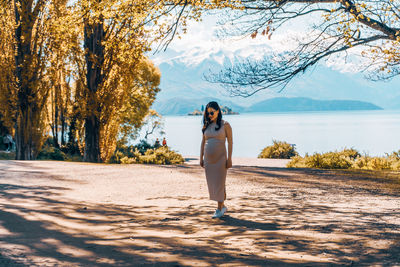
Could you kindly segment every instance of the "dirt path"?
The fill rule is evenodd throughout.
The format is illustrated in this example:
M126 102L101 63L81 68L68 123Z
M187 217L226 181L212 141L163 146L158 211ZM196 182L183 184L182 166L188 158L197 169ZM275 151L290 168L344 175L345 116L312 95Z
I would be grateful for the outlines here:
M351 175L341 172L310 170L292 170L283 168L234 166L228 173L228 214L221 219L210 219L216 204L209 200L203 169L196 165L169 166L113 165L37 161L33 162L0 161L0 266L221 266L333 266L337 265L360 266L400 266L400 194L398 181L390 180L385 184L365 174Z

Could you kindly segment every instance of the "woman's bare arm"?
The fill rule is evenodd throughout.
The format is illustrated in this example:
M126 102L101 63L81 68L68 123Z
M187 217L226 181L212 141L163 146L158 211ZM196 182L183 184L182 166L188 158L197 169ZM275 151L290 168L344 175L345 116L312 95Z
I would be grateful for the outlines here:
M232 166L232 158L233 142L233 138L232 129L229 123L227 122L225 122L225 128L226 136L228 143L228 153L227 164L227 168L233 167Z
M204 166L204 162L203 158L204 154L205 138L203 133L201 144L200 153L200 164L203 168Z

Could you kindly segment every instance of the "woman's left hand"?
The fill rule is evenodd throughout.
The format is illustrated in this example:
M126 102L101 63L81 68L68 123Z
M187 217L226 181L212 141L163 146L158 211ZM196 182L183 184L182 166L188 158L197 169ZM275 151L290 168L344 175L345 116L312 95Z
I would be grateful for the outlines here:
M232 160L228 158L226 162L226 168L228 169L232 167Z

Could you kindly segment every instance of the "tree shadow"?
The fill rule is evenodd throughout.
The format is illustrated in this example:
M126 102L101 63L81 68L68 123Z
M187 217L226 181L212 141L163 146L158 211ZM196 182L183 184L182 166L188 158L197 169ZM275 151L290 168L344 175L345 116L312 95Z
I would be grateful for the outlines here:
M1 252L0 254L0 266L5 267L22 267L26 266L26 265L11 259L7 257L2 256Z
M210 218L213 204L204 197L195 199L205 204L184 206L189 197L176 195L168 197L183 204L174 206L101 204L93 202L83 202L63 197L69 187L21 185L10 182L0 183L0 243L2 250L0 261L13 266L44 266L49 265L72 266L212 266L222 265L247 266L314 266L375 265L392 266L400 262L399 229L393 218L399 215L398 211L357 209L357 207L337 207L337 203L345 202L353 196L346 194L344 199L334 198L341 193L345 193L346 185L339 187L323 187L321 192L310 191L319 184L314 183L321 173L303 180L290 173L277 173L277 169L238 169L236 175L241 175L245 172L259 183L253 195L242 195L230 201L235 204L223 218L214 220ZM50 180L54 178L43 170L34 176ZM199 173L199 168L177 168L178 171ZM281 179L283 184L275 187L264 182ZM362 191L366 197L377 197L378 192ZM13 174L27 176L29 171L18 170ZM162 201L164 197L148 198ZM6 172L15 172L10 168Z
M344 191L361 192L370 193L375 195L398 196L400 192L400 172L382 172L370 171L328 170L297 168L257 167L242 167L230 170L231 176L239 176L254 182L264 183L269 182L290 185L297 187L307 187L312 186L318 188L329 189L333 186L338 190Z
M269 223L259 222L243 219L236 218L229 215L224 216L219 219L223 222L222 225L232 226L239 229L250 230L259 230L272 231L280 229L278 224L274 223Z
M72 266L168 266L189 266L191 262L198 262L202 265L224 264L230 262L242 265L257 266L266 264L281 265L279 261L269 260L253 255L250 260L246 255L239 255L228 253L223 249L209 247L210 243L215 244L214 238L208 238L203 245L187 244L186 239L163 235L171 231L180 234L196 233L200 224L205 222L198 219L200 214L198 210L189 215L181 210L168 208L156 212L150 217L142 212L135 212L143 207L108 205L91 205L87 203L76 203L68 201L54 201L48 192L49 188L28 187L28 186L3 185L0 195L2 203L6 200L18 199L23 200L30 199L30 203L35 203L43 208L38 209L21 206L17 204L3 204L0 214L0 221L1 229L5 230L10 234L2 236L2 243L10 250L21 249L25 251L23 260L13 255L3 255L3 262L9 262L15 265L25 266L50 264ZM241 227L245 224L249 228L266 228L260 224L256 224L242 220L230 220L234 224L243 224L232 227ZM182 220L191 215L198 224L180 224L180 213ZM26 197L27 189L33 193ZM171 255L165 259L161 255L165 254ZM96 229L106 228L106 230L99 230L96 234ZM65 224L72 225L65 229ZM180 258L187 258L186 263ZM45 194L40 197L39 191Z

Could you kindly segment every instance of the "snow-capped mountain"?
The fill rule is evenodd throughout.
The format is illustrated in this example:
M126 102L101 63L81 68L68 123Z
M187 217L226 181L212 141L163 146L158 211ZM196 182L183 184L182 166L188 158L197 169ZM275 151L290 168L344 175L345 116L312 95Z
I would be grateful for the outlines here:
M151 57L156 65L159 65L163 63L169 63L178 62L193 67L200 65L206 61L211 61L221 66L225 63L234 61L236 59L250 58L255 59L261 59L265 54L271 53L271 49L268 45L262 44L250 44L245 47L236 47L222 46L221 43L216 43L215 46L205 48L200 46L195 46L187 50L181 51L176 51L172 49L168 49L164 52L160 52L152 56Z
M224 66L233 64L237 60L250 57L255 59L259 58L257 51L263 51L266 47L256 46L250 46L245 49L230 49L213 47L205 50L199 47L183 52L179 52L169 49L165 52L152 56L153 61L160 69L162 74L160 87L161 91L157 96L157 100L155 104L167 101L174 98L198 99L201 98L212 98L224 100L230 102L247 106L255 102L255 98L247 99L234 97L230 97L226 91L218 84L208 82L204 79L204 75L219 72Z
M205 49L198 47L180 52L170 49L165 52L149 56L160 69L162 74L160 86L161 90L153 107L161 113L172 114L183 114L194 110L194 104L198 108L198 102L205 104L210 99L221 100L223 105L247 108L260 101L276 97L305 97L323 100L357 100L369 102L386 109L393 109L400 108L400 77L388 82L374 82L365 80L362 74L354 73L343 73L328 67L322 63L313 69L296 78L280 93L273 91L262 91L248 98L232 97L219 85L205 81L204 75L213 72L218 72L225 66L244 59L258 60L272 51L265 45L256 44L240 48L216 45Z

